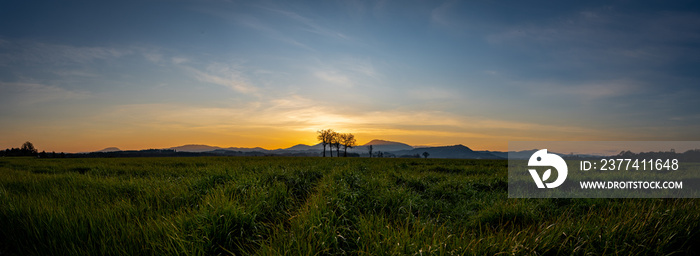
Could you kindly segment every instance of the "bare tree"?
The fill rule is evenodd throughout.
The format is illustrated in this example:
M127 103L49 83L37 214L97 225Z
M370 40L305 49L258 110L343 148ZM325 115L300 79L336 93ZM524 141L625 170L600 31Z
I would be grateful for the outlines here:
M330 144L331 142L331 150L334 146L336 149L336 157L337 157L341 156L339 155L340 141L340 133L334 132L332 132L331 137Z
M317 131L318 135L317 138L320 142L321 141L323 148L323 157L324 157L327 155L325 154L326 150L326 146L331 143L331 134L336 133L331 129L327 129L323 130ZM330 150L331 154L331 158L332 156L332 149Z
M323 148L323 157L325 157L325 148L327 144L325 138L325 134L326 130L318 130L317 133L317 140L321 141Z
M430 154L427 152L423 152L422 155L425 156L423 157L427 159Z
M341 144L339 139L337 139L334 144L334 145L336 148L336 156L339 157L340 157L339 152L339 151Z
M326 143L327 143L329 147L329 151L330 157L333 157L333 148L337 139L338 133L332 130L333 129L329 129L327 130L326 139Z
M356 141L354 135L350 133L343 133L345 134L340 134L340 141L342 144L344 148L344 157L347 157L347 149L356 146Z
M368 146L369 156L371 159L372 157L372 155L373 147L374 146L370 145Z

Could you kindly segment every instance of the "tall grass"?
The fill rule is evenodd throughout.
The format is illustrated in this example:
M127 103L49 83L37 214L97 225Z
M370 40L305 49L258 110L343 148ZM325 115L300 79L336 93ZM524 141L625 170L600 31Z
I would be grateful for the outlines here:
M0 158L0 254L99 255L180 255L277 254L311 255L322 254L448 255L521 254L601 254L650 255L692 254L700 242L700 208L696 199L507 199L507 162L486 160L298 158L267 157L221 157L215 158L53 159Z

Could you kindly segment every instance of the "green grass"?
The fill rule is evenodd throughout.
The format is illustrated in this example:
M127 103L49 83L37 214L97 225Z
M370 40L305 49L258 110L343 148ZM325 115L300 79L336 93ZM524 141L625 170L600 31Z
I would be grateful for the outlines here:
M396 255L537 255L572 254L677 255L692 254L700 249L700 206L696 199L507 199L507 161L484 160L238 157L195 158L42 159L22 158L0 158L0 255L179 255L280 254L303 255L365 254Z

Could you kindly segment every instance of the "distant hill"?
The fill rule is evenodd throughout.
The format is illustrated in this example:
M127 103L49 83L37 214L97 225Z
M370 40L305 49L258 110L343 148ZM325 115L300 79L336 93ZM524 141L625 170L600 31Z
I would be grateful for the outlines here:
M175 150L179 152L205 152L220 151L218 152L225 151L230 151L251 152L263 152L268 150L260 147L250 148L235 147L223 148L215 146L204 145L196 144L189 144L187 145L180 146L168 148L169 149Z
M96 152L115 152L122 151L122 150L116 147L110 147L97 151L93 151Z
M175 150L179 152L204 152L213 151L218 149L222 149L222 148L214 146L205 145L193 144L190 144L186 145L168 148L169 149Z
M303 144L298 144L289 148L283 149L280 150L299 151L320 150L324 149L323 148L323 147L320 143L312 146Z
M259 147L251 148L233 147L229 147L222 150L234 151L249 152L262 152L267 151L266 149Z
M348 149L348 153L354 153L364 157L368 156L368 146L372 145L374 154L380 151L396 157L418 155L422 157L423 152L429 152L429 158L477 159L507 159L509 152L489 151L474 151L468 147L463 145L444 146L434 147L423 147L415 148L407 144L399 142L375 139L365 144L356 146L354 148ZM285 156L320 156L324 146L320 143L313 145L298 144L288 148L270 150L259 147L250 148L238 147L231 147L225 148L214 146L195 144L191 144L168 148L167 149L179 152L221 155L238 156L276 155ZM510 152L522 158L528 157L533 153L530 151L524 151L520 152ZM107 148L100 152L108 152L119 151L119 148ZM326 150L331 149L327 145Z
M423 152L427 152L430 154L428 158L444 158L467 159L503 159L503 158L490 153L486 153L482 152L474 151L469 148L465 146L460 144L460 145L433 147L417 148L410 150L397 151L392 153L399 157L403 155L413 155L417 154L422 156Z
M397 151L410 150L414 149L413 147L403 143L390 141L380 140L375 139L361 146L362 147L366 149L369 145L373 145L373 151L384 151L382 152Z
M490 153L498 156L502 156L503 158L516 159L528 159L539 149L532 149L530 150L515 151L501 152L495 151ZM565 154L556 152L548 151L548 153L558 155L566 159L592 158L601 158L597 155L579 154Z

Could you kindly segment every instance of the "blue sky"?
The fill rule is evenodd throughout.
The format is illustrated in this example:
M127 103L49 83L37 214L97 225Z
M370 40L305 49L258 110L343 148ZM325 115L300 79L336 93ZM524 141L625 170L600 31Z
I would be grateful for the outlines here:
M414 145L440 145L463 144L476 149L506 150L508 141L525 140L700 140L700 103L700 9L694 2L592 1L574 2L470 1L208 1L5 1L0 4L0 148L17 147L29 139L40 149L71 152L97 150L111 145L124 149L157 148L189 144L278 148L302 143L315 144L315 131L326 128L355 133L361 144L375 138L399 141Z

